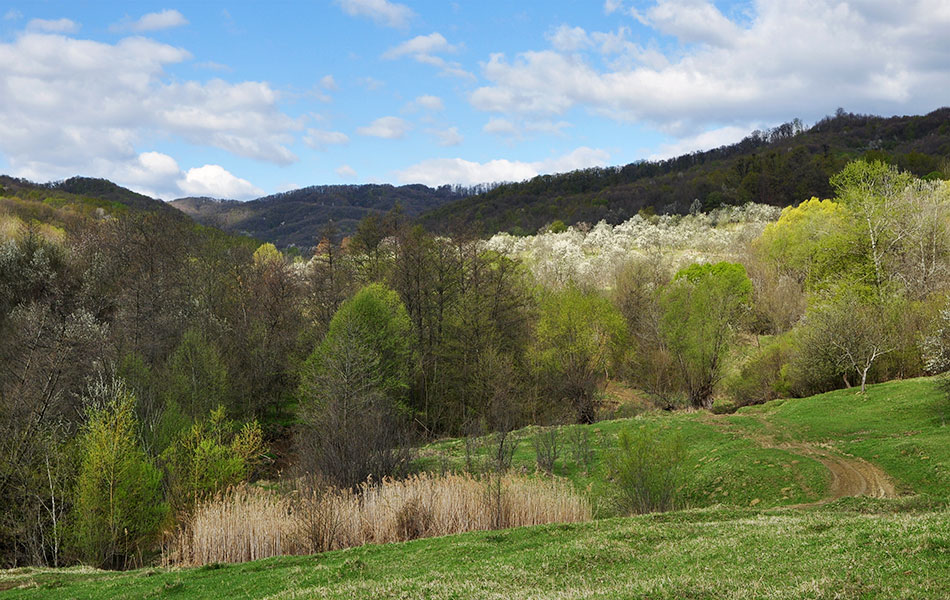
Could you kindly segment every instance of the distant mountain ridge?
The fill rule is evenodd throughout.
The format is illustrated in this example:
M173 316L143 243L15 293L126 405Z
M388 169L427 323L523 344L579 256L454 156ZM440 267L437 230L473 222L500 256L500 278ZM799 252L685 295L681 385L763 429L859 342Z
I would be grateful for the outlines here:
M316 244L326 225L331 221L340 236L354 232L359 221L368 215L385 213L398 205L406 216L413 218L428 210L462 198L471 193L471 189L446 186L433 188L420 184L397 186L386 184L366 184L362 185L318 185L276 194L245 202L190 197L173 200L170 204L201 223L233 232L239 232L285 247L293 245L306 249Z
M558 219L568 224L604 221L617 224L644 210L648 212L684 214L696 205L706 211L723 204L763 203L779 206L794 205L813 196L828 197L832 193L828 179L852 159L863 157L888 161L920 177L950 177L950 108L941 108L923 116L883 117L847 113L840 109L807 129L798 119L766 131L757 131L736 144L659 161L640 161L621 167L591 168L560 174L538 176L528 181L500 185L485 193L446 204L422 215L418 221L432 231L449 231L461 225L487 236L503 230L518 234L532 233Z

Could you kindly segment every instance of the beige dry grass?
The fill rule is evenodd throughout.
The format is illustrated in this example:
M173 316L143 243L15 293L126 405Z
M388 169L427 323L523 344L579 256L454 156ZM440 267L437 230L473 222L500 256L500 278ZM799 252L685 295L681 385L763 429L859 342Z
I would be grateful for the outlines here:
M473 531L561 522L587 521L591 518L590 501L576 493L567 481L509 476L486 478L452 474L444 476L421 474L402 480L387 479L378 484L366 483L358 492L328 488L310 488L284 495L258 488L236 488L197 508L187 527L180 532L165 555L166 564L190 565L243 562L276 555L306 554L367 544L378 544Z

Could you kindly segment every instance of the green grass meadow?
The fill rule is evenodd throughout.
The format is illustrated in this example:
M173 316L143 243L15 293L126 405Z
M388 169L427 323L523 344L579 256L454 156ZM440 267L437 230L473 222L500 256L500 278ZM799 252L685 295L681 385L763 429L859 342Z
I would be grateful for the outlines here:
M562 428L560 457L554 471L593 497L599 519L584 524L543 526L466 534L337 551L313 556L273 558L239 565L213 565L189 569L150 568L123 573L83 569L18 569L0 572L0 589L4 598L95 599L128 598L513 598L790 599L950 599L950 432L933 409L939 394L929 378L873 385L864 396L850 389L745 408L732 415L654 413L587 426L592 454L589 469L574 460L568 428ZM689 450L679 511L631 517L616 517L604 457L624 428L669 428L680 432ZM789 508L783 506L817 501L828 490L829 474L821 463L793 452L761 446L764 434L778 442L804 443L871 461L892 477L903 497L895 499L846 498L817 506ZM418 469L461 469L465 463L464 440L443 440L421 449ZM512 433L518 440L513 469L535 473L534 437L540 429L532 427ZM490 450L481 446L481 460Z

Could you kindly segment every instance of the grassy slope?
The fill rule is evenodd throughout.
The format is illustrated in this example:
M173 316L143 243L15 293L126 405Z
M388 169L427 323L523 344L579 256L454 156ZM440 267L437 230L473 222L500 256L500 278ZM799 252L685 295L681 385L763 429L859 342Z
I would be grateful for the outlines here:
M946 513L867 515L838 508L834 511L699 510L623 519L608 519L580 525L553 525L494 532L481 532L381 546L370 546L306 557L271 559L240 565L207 567L184 571L149 569L125 573L72 570L19 570L0 575L0 586L17 584L35 586L7 592L9 598L229 598L252 597L295 598L606 598L629 597L670 598L946 598L950 593L950 516Z
M753 428L761 427L760 417L765 419L779 435L793 440L829 444L842 453L858 456L883 468L898 484L903 493L922 493L950 499L950 426L943 426L934 406L939 394L930 377L903 381L894 381L869 387L866 396L852 390L840 390L804 399L772 402L762 406L742 409L729 419L742 427Z
M919 379L872 386L864 397L848 389L799 400L777 401L723 418L699 414L658 415L599 423L590 428L598 459L588 475L567 459L559 462L558 473L604 497L608 488L599 458L621 427L664 426L680 428L692 450L687 498L691 504L715 506L658 515L470 534L381 546L370 546L309 557L286 557L239 565L180 570L147 569L123 574L79 569L52 570L26 569L0 572L0 589L19 587L6 593L11 598L283 597L576 598L950 598L950 478L950 427L943 427L931 407L937 396L930 379ZM830 445L880 465L908 492L924 493L942 500L915 498L896 500L846 499L812 509L762 508L810 497L803 493L802 480L817 494L825 475L810 460L759 447L741 434L760 434L764 428L777 438ZM463 443L451 439L429 447L425 460L431 468L443 461L458 465L463 459ZM516 432L522 438L515 460L516 466L533 464L532 438L536 427ZM727 506L747 506L756 496L762 500L754 509ZM720 486L731 494L710 496ZM789 496L789 482L799 486Z
M569 428L562 428L559 440L561 453L554 473L571 479L579 489L590 489L598 516L612 515L611 484L607 480L604 461L604 452L615 446L617 436L622 429L635 427L672 428L681 432L689 450L689 456L685 466L684 503L692 508L718 504L746 506L756 500L763 506L799 503L818 500L827 486L828 474L821 464L810 458L795 455L783 450L761 448L749 439L719 429L704 422L702 413L678 414L656 413L635 418L600 422L588 427L594 459L588 472L572 458ZM460 469L464 466L464 441L448 439L425 448L418 465L425 470ZM535 452L533 439L539 428L529 427L512 434L519 440L513 461L514 470L535 472ZM479 450L479 457L486 455L490 450L482 446Z

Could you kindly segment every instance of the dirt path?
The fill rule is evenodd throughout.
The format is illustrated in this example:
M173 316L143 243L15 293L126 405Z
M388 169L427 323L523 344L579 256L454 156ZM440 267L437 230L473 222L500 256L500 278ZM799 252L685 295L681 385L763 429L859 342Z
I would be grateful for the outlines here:
M865 496L880 498L895 498L897 495L894 484L884 471L863 459L851 456L844 456L828 445L798 441L777 441L773 424L760 415L755 415L756 419L763 424L766 432L751 432L737 428L721 417L711 416L709 423L750 439L762 447L779 449L814 459L822 463L831 472L832 480L826 496L818 501L785 507L793 508L820 505L842 497Z

